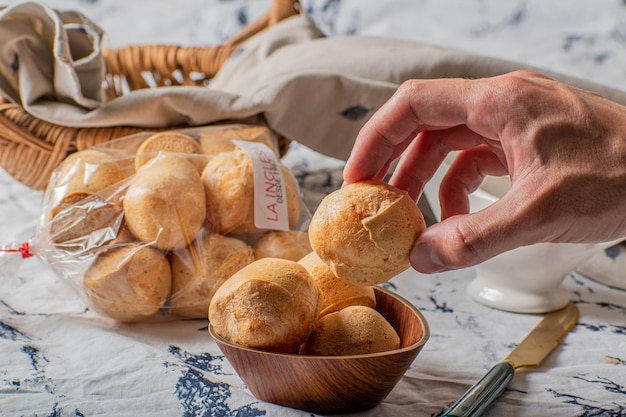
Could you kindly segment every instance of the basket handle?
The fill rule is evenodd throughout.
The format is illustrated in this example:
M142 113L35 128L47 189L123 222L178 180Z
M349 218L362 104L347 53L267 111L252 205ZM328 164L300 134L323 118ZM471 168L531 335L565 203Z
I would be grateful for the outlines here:
M299 13L302 9L301 6L297 0L272 0L272 5L270 10L256 20L247 25L238 33L225 42L225 45L235 44L239 45L254 35L260 32L264 29L272 26L287 18Z
M103 54L107 67L107 74L105 80L105 90L107 101L137 89L174 85L205 85L219 70L223 64L242 43L263 30L287 18L300 13L301 9L298 0L272 0L271 9L256 20L248 24L238 33L221 45L206 47L182 47L174 45L157 44L153 45L135 45L114 49L102 49Z

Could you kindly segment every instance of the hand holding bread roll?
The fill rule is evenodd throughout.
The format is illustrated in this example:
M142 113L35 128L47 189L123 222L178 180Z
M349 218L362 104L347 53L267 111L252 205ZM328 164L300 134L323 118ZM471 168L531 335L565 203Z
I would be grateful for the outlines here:
M348 184L325 197L313 215L309 228L309 235L312 248L337 276L362 285L375 285L386 281L409 267L409 253L415 241L426 227L423 216L416 204L406 192L376 179Z

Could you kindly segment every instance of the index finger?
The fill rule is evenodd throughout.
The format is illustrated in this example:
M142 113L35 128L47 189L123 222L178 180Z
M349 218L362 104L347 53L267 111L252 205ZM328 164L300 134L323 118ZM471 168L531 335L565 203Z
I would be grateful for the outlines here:
M343 172L345 182L350 183L364 179L383 176L393 160L401 154L415 138L419 132L427 130L437 130L446 129L460 125L478 124L470 120L478 111L487 117L494 113L485 109L479 110L480 97L485 93L480 91L475 84L480 80L452 79L439 79L437 80L411 80L404 82L394 94L372 117L364 126L358 134L352 151ZM496 136L488 123L481 123L481 129L491 137Z

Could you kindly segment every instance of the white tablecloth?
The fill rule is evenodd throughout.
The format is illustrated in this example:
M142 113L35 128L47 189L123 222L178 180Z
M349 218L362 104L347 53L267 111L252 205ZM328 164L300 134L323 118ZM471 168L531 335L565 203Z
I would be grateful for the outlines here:
M12 276L0 282L0 416L307 416L311 414L261 402L253 397L209 337L204 320L119 325L111 322L86 309L76 294L36 257L2 264L2 276ZM419 40L515 60L579 76L616 87L624 86L626 62L626 6L619 1L511 0L418 2L413 0L389 1L303 1L306 9L330 36L356 33L383 35ZM470 269L427 276L409 270L386 284L423 311L431 326L431 338L403 379L380 406L359 416L438 416L492 365L506 356L541 317L503 312L477 304L467 296L464 289L475 273ZM581 313L580 322L541 367L518 372L503 395L487 414L493 416L626 416L626 290L606 285L573 272L564 281ZM81 10L109 32L111 47L134 43L218 43L267 8L267 1L204 2L191 0L173 2L108 0L104 1L59 0L47 2L53 7ZM41 193L27 189L2 171L0 175L0 246L27 241L33 236L41 207ZM295 144L284 161L297 173L309 206L341 183L340 162L327 160ZM613 251L599 256L597 262L609 265L625 258L626 254ZM20 267L15 275L8 269Z

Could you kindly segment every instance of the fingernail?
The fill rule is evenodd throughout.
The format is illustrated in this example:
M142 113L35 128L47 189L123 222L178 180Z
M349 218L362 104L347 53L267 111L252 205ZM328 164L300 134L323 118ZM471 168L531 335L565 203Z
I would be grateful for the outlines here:
M421 243L414 246L410 254L410 261L412 266L417 270L424 273L432 273L441 272L447 269L435 253L430 245L426 243Z

